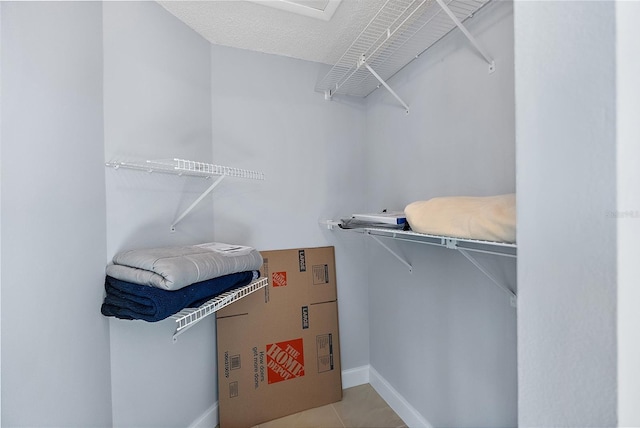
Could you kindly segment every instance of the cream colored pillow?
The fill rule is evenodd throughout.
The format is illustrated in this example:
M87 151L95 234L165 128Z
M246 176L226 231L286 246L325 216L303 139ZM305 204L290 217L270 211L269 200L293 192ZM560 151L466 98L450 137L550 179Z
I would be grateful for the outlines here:
M515 242L516 236L516 198L515 194L502 195L485 197L438 197L425 201L417 201L406 206L405 213L407 220L413 231L420 233L499 242Z

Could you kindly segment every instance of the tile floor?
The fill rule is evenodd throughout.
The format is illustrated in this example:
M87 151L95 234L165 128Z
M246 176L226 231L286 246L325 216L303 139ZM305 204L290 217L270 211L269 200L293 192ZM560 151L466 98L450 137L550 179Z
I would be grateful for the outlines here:
M252 428L354 428L358 427L375 428L406 428L406 425L369 384L344 389L342 401L302 412L262 424Z

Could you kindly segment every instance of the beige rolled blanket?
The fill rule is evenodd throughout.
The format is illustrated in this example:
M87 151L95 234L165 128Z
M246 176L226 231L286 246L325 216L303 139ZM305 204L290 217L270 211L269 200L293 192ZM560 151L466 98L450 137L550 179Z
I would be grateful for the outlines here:
M471 239L513 243L516 239L516 194L507 194L487 197L438 197L425 201L416 201L406 206L405 214L412 230L421 233Z

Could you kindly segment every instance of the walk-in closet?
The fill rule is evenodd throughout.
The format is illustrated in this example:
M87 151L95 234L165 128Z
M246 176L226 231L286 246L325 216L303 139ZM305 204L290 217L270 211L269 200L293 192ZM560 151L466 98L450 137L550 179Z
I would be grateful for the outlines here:
M410 427L640 426L638 357L637 239L640 235L638 92L640 1L378 0L374 11L366 0L308 2L336 8L330 19L295 15L305 31L289 32L293 6L253 1L0 2L0 186L1 427L214 427L220 422L215 311L269 286L260 278L236 293L157 322L116 319L99 313L105 294L105 268L119 251L218 242L251 247L261 251L318 247L334 247L342 388L368 386ZM515 195L517 225L512 243L373 227L346 230L340 223L353 214L403 210L411 203L442 197ZM341 44L327 47L326 60L304 58L317 29L331 25ZM275 33L298 42L300 54L286 55L268 51ZM229 27L223 43L201 29L206 21ZM369 15L342 22L341 8ZM258 10L261 19L249 21L236 16ZM255 38L245 47L243 32Z

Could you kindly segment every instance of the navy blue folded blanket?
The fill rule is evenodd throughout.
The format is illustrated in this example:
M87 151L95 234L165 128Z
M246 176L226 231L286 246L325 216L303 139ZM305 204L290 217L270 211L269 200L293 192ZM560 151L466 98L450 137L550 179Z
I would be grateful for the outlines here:
M120 280L106 275L105 286L106 294L101 309L102 315L111 316L122 319L137 319L154 322L167 318L185 308L197 307L216 296L225 292L248 284L260 275L258 271L245 271L221 276L189 285L178 290L170 291L151 286L136 284Z

